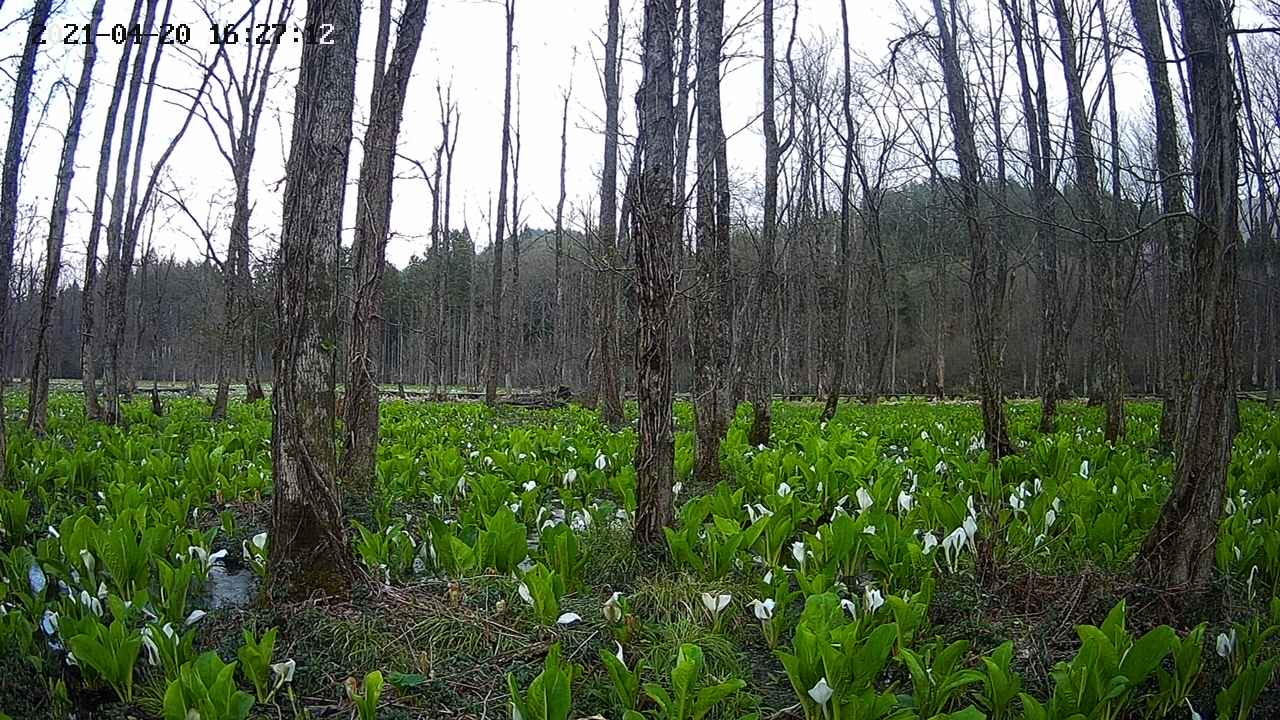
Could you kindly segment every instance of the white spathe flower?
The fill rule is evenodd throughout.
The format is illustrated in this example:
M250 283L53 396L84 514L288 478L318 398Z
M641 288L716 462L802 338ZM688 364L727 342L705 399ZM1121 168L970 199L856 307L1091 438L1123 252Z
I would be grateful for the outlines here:
M595 460L595 465L596 469L602 471L606 469L608 462L604 454L600 452L597 456Z
M789 484L785 482L780 482L776 490L776 494L781 497L785 497L789 496L792 492L792 488Z
M1090 465L1088 459L1084 459L1081 463L1079 470L1079 476L1084 479L1088 479L1090 476Z
M103 611L101 603L96 597L90 595L87 591L82 589L79 594L79 603L101 618Z
M840 606L845 610L855 619L857 618L858 612L857 604L851 600L847 599L842 599L840 602Z
M53 636L57 631L59 618L58 613L46 609L41 620L41 626L46 635Z
M262 532L253 536L252 541L253 546L257 548L260 551L266 551L268 536L266 532Z
M885 604L883 596L879 590L869 586L864 591L864 599L868 613L873 613L879 608Z
M864 511L870 508L874 504L874 500L865 488L859 487L856 493L856 497L860 510Z
M968 541L968 537L963 527L957 528L945 537L942 542L945 557L948 567L951 572L955 572L955 563Z
M776 605L775 601L770 598L762 601L758 599L752 600L750 604L752 606L754 615L761 621L767 621L771 619Z
M560 615L557 620L557 624L562 625L567 625L579 622L582 618L576 613L568 612Z
M912 509L914 505L914 497L910 494L904 491L899 493L898 498L898 505L903 513L909 513Z
M962 527L967 537L969 544L972 546L976 538L977 524L975 517L971 515L965 518Z
M938 544L938 538L932 533L925 533L922 538L923 544L923 548L922 552L924 555L928 555L935 549Z
M732 597L730 594L724 594L714 595L705 592L701 594L701 601L704 607L713 615L717 616L727 608L731 601Z
M206 616L206 612L202 610L196 609L189 614L185 620L185 625L189 626L199 621Z
M1044 517L1044 524L1046 530L1050 529L1056 521L1056 512L1052 509L1047 510Z
M876 525L869 525L863 528L863 534L875 535L877 530Z
M576 481L577 475L576 469L571 468L565 472L563 476L563 484L566 488L571 485Z
M829 686L825 677L823 677L811 688L806 692L812 700L822 706L827 704L834 693L833 689Z
M273 673L277 679L277 687L284 684L292 681L296 666L296 662L292 659L288 659L283 662L274 663L270 666Z
M93 573L96 565L96 560L92 553L87 549L81 549L79 553L84 566L89 573Z
M1219 633L1216 640L1216 650L1218 655L1224 658L1228 657L1234 652L1237 641L1236 631L1233 627L1229 633Z
M526 482L522 485L524 492L529 492L534 490L537 488L537 484L534 480L530 480Z
M525 583L521 582L518 587L518 595L528 604L532 606L534 604L532 596L528 587Z
M1014 493L1009 496L1009 502L1011 507L1016 514L1023 511L1025 507L1025 501L1016 493Z
M621 606L618 601L622 594L615 591L609 599L602 605L602 614L609 623L615 624L621 621L623 617L623 611Z
M803 569L807 553L804 543L798 540L792 543L791 550L792 555Z
M673 498L677 498L680 494L682 492L683 486L682 482L677 481L672 487Z
M148 665L155 666L159 664L159 650L152 637L151 631L150 627L144 627L141 632L141 642L147 654Z

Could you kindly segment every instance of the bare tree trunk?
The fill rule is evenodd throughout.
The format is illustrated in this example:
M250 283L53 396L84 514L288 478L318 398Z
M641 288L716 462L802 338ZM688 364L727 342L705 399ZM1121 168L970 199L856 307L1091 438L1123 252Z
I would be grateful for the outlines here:
M486 404L492 407L496 405L498 380L501 371L502 345L503 272L502 265L507 199L508 162L511 143L510 125L511 115L511 84L515 5L515 0L505 0L506 26L506 62L505 71L499 188L494 233L491 298L491 322L488 335L487 372L485 395Z
M567 124L572 87L571 83L563 96L562 124L559 179L559 189L555 219L554 274L554 302L552 328L553 375L558 386L565 387L568 383L567 369L565 365L565 350L567 342L564 307L563 260L563 242L564 238L563 217L566 194L567 144Z
M1042 401L1042 411L1039 429L1043 433L1053 433L1056 427L1056 410L1062 383L1063 340L1060 321L1061 305L1058 282L1057 238L1054 217L1054 192L1050 172L1051 152L1043 57L1043 42L1039 30L1038 11L1033 0L1030 10L1032 30L1031 46L1034 56L1037 87L1033 91L1031 72L1024 47L1023 30L1023 12L1021 0L1002 0L1001 8L1012 34L1020 83L1020 95L1028 143L1028 161L1032 175L1032 195L1036 218L1035 230L1038 262L1035 268L1041 308L1039 342L1036 373Z
M379 438L379 396L377 383L381 372L383 340L383 279L390 226L391 200L396 150L410 75L425 23L427 0L407 0L399 21L390 63L385 65L385 46L376 58L375 81L371 92L369 121L364 138L364 151L358 187L355 235L352 256L354 270L352 318L348 335L347 381L344 402L345 437L343 463L348 483L367 492L372 491L376 477L376 454ZM391 19L384 14L379 20L389 29ZM391 0L382 0L389 8Z
M1093 289L1096 324L1092 332L1101 334L1103 377L1101 398L1106 406L1105 438L1109 442L1116 442L1124 433L1122 382L1116 356L1119 352L1118 264L1116 242L1109 237L1108 225L1102 206L1095 145L1085 100L1073 26L1064 0L1053 0L1053 12L1059 31L1059 38L1072 132L1073 156L1077 184L1084 199L1084 235L1090 244L1093 258L1102 265L1100 274L1094 265L1089 276L1100 284Z
M1221 0L1178 0L1190 85L1193 148L1192 161L1196 224L1192 230L1191 261L1196 313L1194 334L1178 339L1193 347L1194 368L1179 444L1172 490L1138 557L1137 572L1155 586L1206 588L1213 578L1214 550L1226 492L1234 427L1235 371L1232 355L1236 321L1237 262L1241 237L1238 222L1238 125L1232 62L1228 47L1229 15Z
M70 120L64 139L50 217L50 224L36 333L34 354L32 363L27 422L34 432L43 436L46 428L49 378L49 332L53 319L60 275L71 185L75 171L75 158L84 113L92 85L92 71L97 55L96 42L86 44L79 82L74 95ZM96 37L97 29L102 19L105 0L96 0L92 12L89 32ZM86 262L91 265L94 259L88 258Z
M249 182L256 149L257 132L278 44L246 45L246 58L242 69L238 74L225 51L218 53L208 70L214 73L219 66L225 73L224 85L231 91L209 98L214 105L213 115L223 122L221 130L215 127L207 111L202 116L218 144L231 169L235 188L235 196L226 258L223 264L223 329L216 373L218 382L210 418L217 421L226 415L231 380L234 375L242 375L246 385L246 401L253 401L262 397L262 389L258 381L253 339L253 305L251 294L249 223L251 211ZM286 0L280 5L275 22L285 23L291 8L291 0ZM251 8L249 24L256 19Z
M672 102L673 78L673 37L677 19L675 0L645 0L642 59L644 71L640 93L639 144L641 162L633 214L639 308L636 377L639 410L638 441L635 458L637 507L634 541L649 547L663 542L663 528L671 524L673 515L672 478L674 455L674 434L672 420L671 336L673 283L673 261L679 229L674 225L673 181L675 117Z
M825 422L834 417L845 381L849 329L848 329L850 269L851 199L849 195L852 186L854 121L851 108L852 79L847 4L846 0L841 0L841 10L843 53L844 64L842 100L845 125L844 164L841 193L838 283L836 306L834 313L836 325L831 379L826 402L821 417Z
M984 430L984 442L992 463L1012 452L1003 405L1001 382L1001 358L995 343L992 265L993 248L990 233L979 206L979 163L964 76L954 33L954 5L950 6L951 13L944 11L943 0L932 0L939 28L943 77L946 90L948 111L959 168L960 209L965 219L970 248L970 269L969 288L974 330L973 345L977 361Z
M756 330L748 348L753 358L748 397L753 409L753 420L747 441L754 446L769 444L771 435L773 387L771 371L776 330L775 308L778 302L780 279L774 267L778 228L778 176L782 148L778 137L775 108L775 85L774 0L764 0L763 73L763 125L765 144L764 210L757 282L756 318L753 323ZM792 38L794 43L799 4L797 0L793 13ZM794 99L794 72L792 72L790 93ZM792 125L796 121L793 100ZM790 68L790 43L787 57Z
M1190 268L1187 258L1190 248L1189 226L1185 218L1186 206L1177 118L1160 24L1160 11L1155 0L1130 0L1134 24L1142 48L1155 111L1156 159L1160 182L1161 209L1166 217L1163 223L1165 251L1162 255L1168 287L1166 307L1167 337L1162 384L1164 403L1160 426L1160 440L1167 447L1175 447L1182 423L1180 419L1189 385L1190 359L1185 341L1191 334L1194 323L1194 309L1191 303Z
M274 486L266 595L273 600L297 600L315 596L348 595L355 570L338 498L334 436L337 321L337 259L350 144L360 6L357 0L309 0L305 21L307 28L329 23L342 40L331 45L304 44L296 91L293 127L284 193L283 216L275 297L277 331L274 358L272 453Z
M86 252L85 277L82 291L80 359L87 417L95 419L102 415L97 388L97 351L101 344L94 332L98 286L98 250L109 180L111 148L116 122L128 75L130 58L134 43L125 43L119 62L103 131L98 166L94 204ZM144 0L135 0L129 26L134 27L142 10ZM122 128L122 137L132 133ZM122 198L118 201L113 199L113 215L115 202L122 202ZM132 110L126 110L131 117Z
M696 259L698 271L698 288L693 309L694 401L697 446L695 475L702 481L715 484L721 479L720 448L732 411L729 396L729 329L730 319L727 233L729 218L720 205L719 194L728 181L721 173L721 165L718 156L724 142L720 109L720 65L723 25L723 0L700 0L697 21L697 160Z
M597 262L606 267L595 275L596 321L593 395L598 397L602 422L611 427L619 427L624 422L615 346L617 292L613 269L618 247L617 175L620 91L618 75L619 71L620 13L618 0L609 0L608 8L604 71L605 104L604 153L601 177L600 215L597 231Z
M516 77L516 122L512 127L511 176L511 312L511 326L507 333L507 386L520 382L520 354L524 351L525 331L525 320L524 316L525 300L520 290L520 78Z
M104 291L105 348L107 367L106 403L102 419L109 424L121 423L120 391L123 373L121 353L127 317L127 290L137 238L134 230L138 182L142 169L141 158L147 137L146 129L150 104L154 89L154 79L162 48L158 47L152 59L150 82L145 83L147 89L140 114L138 110L139 94L144 84L143 72L155 20L155 13L158 0L148 0L142 35L132 71L120 146L118 150L116 182L112 197L112 210L107 230L108 254ZM134 115L140 115L139 130L134 138ZM172 3L167 0L164 17L166 22ZM126 179L128 179L129 192L126 199Z
M11 118L2 171L0 171L0 484L7 482L9 475L4 406L5 381L8 376L10 290L17 230L18 198L26 128L30 105L31 88L35 77L35 63L43 31L52 10L52 0L36 0L23 49L15 83Z
M1250 207L1252 226L1250 234L1251 241L1261 244L1262 275L1260 292L1261 306L1258 310L1258 322L1255 326L1259 346L1254 365L1255 385L1261 382L1265 387L1267 408L1273 408L1275 396L1275 367L1276 323L1274 298L1276 241L1273 232L1273 217L1276 212L1275 198L1267 182L1263 143L1259 136L1259 125L1254 108L1253 94L1238 35L1233 33L1231 39L1236 61L1241 100L1245 113L1248 146L1256 182L1256 207ZM1259 354L1264 376L1259 380L1257 376Z

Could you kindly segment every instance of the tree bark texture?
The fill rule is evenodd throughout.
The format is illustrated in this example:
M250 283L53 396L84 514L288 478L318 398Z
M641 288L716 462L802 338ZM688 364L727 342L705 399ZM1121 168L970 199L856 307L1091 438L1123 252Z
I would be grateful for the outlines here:
M673 38L677 20L675 0L645 0L642 55L643 77L640 93L639 146L641 161L632 214L635 241L636 285L639 308L636 377L639 412L638 441L634 464L636 469L637 513L634 536L636 542L650 547L664 542L663 528L671 524L673 517L672 476L674 456L674 432L672 418L671 329L674 283L673 262L679 230L673 200L674 130L673 85Z
M384 57L375 59L382 71L377 72L371 95L369 123L366 130L357 195L355 238L352 253L354 273L352 315L347 340L347 379L344 402L344 467L347 482L360 489L372 490L376 476L376 454L379 436L379 396L377 382L381 371L384 319L379 313L383 305L383 273L390 230L391 197L397 145L409 79L423 32L428 0L407 0L400 19L390 63L383 67Z
M34 432L42 435L46 430L49 386L49 333L54 314L61 268L71 186L75 171L75 158L84 114L92 86L92 71L97 55L96 42L86 43L80 77L73 97L70 121L64 138L50 216L44 268L30 382L27 422ZM90 34L95 36L103 15L105 0L95 0L90 21ZM94 262L90 257L86 262L90 266Z
M954 6L944 11L943 0L932 0L941 40L941 60L949 118L959 169L959 209L964 218L969 244L970 275L969 280L974 352L977 360L985 446L993 462L1012 452L1004 410L1001 383L1002 359L996 348L993 278L993 242L981 209L979 184L980 168L964 75L953 29Z
M506 60L504 86L499 189L496 212L494 218L493 263L492 270L490 308L490 325L488 334L487 371L485 394L486 404L491 407L496 405L498 382L503 354L502 333L503 285L503 253L507 200L508 166L511 142L511 86L515 0L505 0L506 28Z
M337 261L350 145L360 7L359 0L312 0L307 4L306 27L332 24L337 41L333 45L305 44L302 50L284 195L280 255L275 292L277 333L274 357L272 457L274 484L266 593L272 599L297 600L315 595L340 596L348 594L355 570L335 483L335 362L337 350Z
M620 10L618 0L609 0L607 22L604 73L605 104L604 153L601 177L597 261L604 268L596 273L595 349L593 394L598 398L602 421L610 427L619 427L623 421L623 409L618 372L618 359L615 354L617 291L613 268L618 252L618 226L617 197L619 112L620 100L619 77Z
M730 397L730 354L729 255L727 227L730 220L720 202L719 193L727 183L718 156L724 142L720 103L720 67L724 9L722 0L700 0L697 18L697 161L696 246L697 284L694 308L693 348L694 354L694 409L696 429L696 477L709 484L721 480L720 447L733 413Z
M35 75L35 63L41 41L41 33L46 25L52 9L52 0L36 0L18 68L18 74L15 80L11 117L2 170L0 170L0 367L4 367L9 345L10 288L17 231L17 218L19 191L26 128L30 105L31 90ZM0 485L8 480L7 443L4 407L5 375L0 372Z
M1192 113L1192 185L1196 223L1190 233L1190 258L1196 312L1194 334L1182 339L1192 346L1192 380L1182 421L1172 490L1152 531L1147 536L1137 562L1139 574L1156 587L1202 589L1211 582L1215 556L1214 550L1223 508L1234 433L1235 371L1233 353L1237 315L1237 264L1241 240L1238 191L1239 170L1236 92L1228 35L1230 18L1222 0L1177 0L1182 22L1182 43L1187 57Z

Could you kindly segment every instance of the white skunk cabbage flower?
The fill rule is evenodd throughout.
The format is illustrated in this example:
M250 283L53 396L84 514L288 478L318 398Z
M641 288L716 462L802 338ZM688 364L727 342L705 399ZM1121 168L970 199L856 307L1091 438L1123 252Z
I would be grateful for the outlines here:
M865 511L871 507L874 503L874 500L866 489L859 487L856 493L856 498L861 511Z
M754 615L763 622L772 619L776 604L774 600L770 598L762 601L757 599L752 600L750 604L752 606Z
M727 608L733 597L729 594L724 594L714 595L704 592L701 596L701 601L705 609L714 616L717 616Z
M807 692L811 699L822 707L828 703L834 692L827 682L824 676L811 688Z
M271 669L276 678L276 686L277 688L286 683L292 682L293 677L296 667L296 663L292 658L285 661L271 664Z
M609 623L614 624L621 622L623 615L623 611L621 606L618 601L622 594L615 591L609 599L602 605L602 614Z
M1216 651L1219 656L1225 658L1230 656L1235 650L1237 642L1236 630L1232 628L1229 633L1219 633L1216 640Z
M873 613L886 603L880 591L872 587L867 587L864 592L866 606L868 613Z

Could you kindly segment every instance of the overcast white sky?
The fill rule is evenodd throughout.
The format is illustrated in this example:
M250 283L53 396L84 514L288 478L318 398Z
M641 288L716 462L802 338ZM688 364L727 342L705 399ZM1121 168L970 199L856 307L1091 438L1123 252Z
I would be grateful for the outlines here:
M597 76L606 6L603 0L519 0L516 21L516 75L519 80L523 145L520 186L523 215L532 226L549 227L558 189L561 93L572 80L567 187L572 210L594 206L601 151L602 90ZM497 186L505 42L502 3L483 0L431 0L422 48L416 62L400 138L400 152L430 166L440 136L435 84L451 84L463 118L455 163L453 226L468 224L479 246L488 244L490 205ZM40 218L47 216L74 83L84 48L61 44L62 24L87 22L93 0L64 0L52 22L29 123L30 154L26 162L20 201ZM758 0L727 0L726 23L731 27L748 17L751 25L728 47L733 57L722 90L726 131L733 134L728 150L733 176L754 187L762 160ZM251 193L256 249L266 248L278 232L281 184L299 47L286 42L277 59L278 78L261 125ZM94 85L78 151L66 261L77 275L82 264L105 106L120 49L104 39L94 74ZM224 248L229 217L214 217L225 205L232 179L206 128L196 121L168 165L169 178L196 207L212 206L216 248ZM398 265L425 251L431 214L428 189L411 164L401 161L395 186L389 259ZM899 10L889 3L854 0L850 6L854 52L871 57L882 57L901 20ZM355 134L349 178L347 226L354 211L354 181L358 175L363 119L367 113L376 2L367 1L362 20ZM186 113L178 96L157 90L144 164L148 172ZM0 92L9 93L25 26L12 21L26 9L22 0L9 0L0 12L0 36ZM800 0L799 37L839 39L839 0ZM156 248L185 258L204 254L190 223L180 216L164 217L156 231ZM638 67L634 32L641 18L640 0L623 0L623 16L629 30L623 104L624 132L629 132ZM210 30L194 0L174 0L171 22L191 25L191 47L209 51ZM161 85L195 87L200 73L170 47L160 69ZM1121 75L1123 105L1136 106L1146 102L1140 66L1131 61ZM107 0L103 26L127 22L132 0ZM791 1L778 0L779 54L791 22ZM221 17L230 21L244 12L247 0L229 0ZM64 77L70 79L45 108L53 84ZM306 0L296 0L295 21L300 25ZM45 228L41 223L33 235L42 248ZM5 111L0 128L10 121Z
M516 21L516 66L521 102L522 149L520 186L523 214L530 225L549 227L558 189L561 92L573 82L569 127L568 189L570 209L594 206L601 151L600 116L604 104L598 76L605 11L604 0L519 0ZM483 0L431 0L423 43L415 65L400 140L400 152L430 167L440 136L435 84L451 84L463 118L455 163L453 225L468 224L479 245L487 245L489 207L497 188L505 41L502 4ZM63 23L87 23L93 0L63 0L51 24L47 54L40 59L35 101L42 104L55 80L69 79L46 109L34 106L27 128L31 149L26 164L20 202L46 216L83 47L61 44ZM280 85L270 93L259 137L252 191L255 244L263 248L279 229L279 181L282 177L298 53L298 46L286 42L277 59ZM66 260L72 267L81 267L104 114L120 48L103 39L94 73L94 85L78 151ZM232 179L205 126L194 123L168 165L168 173L194 207L220 195L224 200ZM412 165L401 161L395 189L389 258L398 265L425 251L430 215L429 192ZM726 127L730 132L751 124L760 111L759 25L755 22L731 48L754 56L734 59L723 90ZM349 181L358 175L362 121L367 113L376 2L366 2L362 17L356 122ZM176 96L158 91L153 108L145 162L148 172L186 113ZM10 0L0 12L0 64L6 72L0 92L9 93L26 24L12 22L27 9L24 2ZM860 2L852 20L856 46L869 53L886 44L897 10L871 8ZM189 222L177 215L156 229L156 247L183 257L199 257L204 252ZM629 29L623 105L624 132L629 132L638 67L633 33L641 18L640 0L623 0L623 15ZM802 0L800 35L811 37L839 31L839 4L834 0ZM755 176L762 153L758 123L733 138L728 149L735 174ZM171 21L192 27L191 47L208 51L209 27L193 0L174 0ZM160 83L194 88L200 73L173 51L161 62ZM132 0L107 0L102 29L128 20ZM728 0L727 25L759 15L758 1ZM245 0L230 0L222 16L230 21L245 11ZM779 2L779 35L790 26L791 4ZM226 219L219 224L216 248L225 245ZM300 24L306 0L296 0L295 19ZM348 192L347 215L353 216L354 192ZM3 112L0 127L8 127L8 114ZM43 243L43 226L34 235Z

